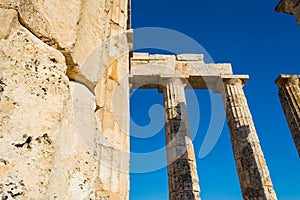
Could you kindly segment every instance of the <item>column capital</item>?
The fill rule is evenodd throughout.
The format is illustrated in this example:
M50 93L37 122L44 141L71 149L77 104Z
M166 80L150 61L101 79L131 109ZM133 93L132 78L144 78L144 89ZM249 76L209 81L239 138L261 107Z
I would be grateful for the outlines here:
M221 76L221 80L222 79L224 84L226 85L230 85L241 84L243 85L248 81L249 77L248 75L230 75L226 76Z
M281 74L276 80L275 82L279 88L280 88L284 87L288 85L293 86L300 86L300 81L299 83L300 75L295 75L285 74Z
M235 85L239 84L240 85L244 85L244 84L241 79L237 78L231 78L229 79L223 79L223 83L226 85Z
M174 85L182 86L184 89L188 83L188 80L187 79L182 77L178 77L174 76L175 77L161 77L159 84L158 90L161 94L163 92L167 85L173 84Z
M217 83L213 89L213 92L216 93L223 93L224 91L224 87L227 85L241 85L243 87L247 81L248 81L249 77L248 75L222 75L224 76L220 76L218 81L217 82Z

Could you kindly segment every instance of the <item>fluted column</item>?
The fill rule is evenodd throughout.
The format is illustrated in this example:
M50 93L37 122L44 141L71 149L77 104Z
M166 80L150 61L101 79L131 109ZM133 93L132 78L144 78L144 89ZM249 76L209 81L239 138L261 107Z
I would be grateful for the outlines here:
M199 187L194 150L190 133L189 121L188 119L183 81L174 77L163 82L164 88L165 121L166 139L167 150L168 170L169 194L169 200L200 200L200 187Z
M223 96L227 119L230 132L230 136L240 184L244 200L273 200L277 199L272 183L267 165L264 157L256 131L243 89L243 84L241 80L236 78L230 79L223 79L224 83L224 89Z
M276 84L277 84L279 89L279 93L278 93L281 103L284 112L291 132L294 142L298 152L299 158L300 156L300 97L299 80L299 76L287 75L282 75L276 80Z

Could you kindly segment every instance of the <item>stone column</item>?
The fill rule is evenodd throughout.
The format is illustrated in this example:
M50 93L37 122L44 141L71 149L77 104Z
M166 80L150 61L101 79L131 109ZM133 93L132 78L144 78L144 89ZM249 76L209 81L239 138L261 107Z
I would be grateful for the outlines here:
M169 192L169 200L200 200L200 196L199 194L200 190L197 172L195 156L191 137L186 105L186 102L184 90L184 83L178 78L171 78L163 82L164 94L165 116L166 143L167 147L168 172Z
M243 89L243 84L241 80L237 78L231 78L227 79L223 79L224 83L223 99L225 104L226 115L230 132L230 136L235 160L241 188L243 197L246 200L273 200L277 199L272 183L267 165L264 157L256 131Z
M298 151L299 158L300 156L300 97L299 80L299 76L287 75L280 75L278 79L276 81L277 86L278 84L279 92L279 96L282 106L284 112L291 132L294 142Z

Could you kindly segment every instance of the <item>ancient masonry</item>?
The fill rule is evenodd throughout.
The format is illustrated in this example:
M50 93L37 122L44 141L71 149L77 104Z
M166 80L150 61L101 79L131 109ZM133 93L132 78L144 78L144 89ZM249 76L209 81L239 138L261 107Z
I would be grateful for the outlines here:
M292 136L298 152L299 158L300 156L300 91L299 87L300 85L299 81L300 75L280 75L276 81L276 83L279 89L278 93L282 106L284 112L291 132Z
M129 200L129 90L136 88L156 88L164 94L167 157L168 164L169 196L171 200L185 200L200 199L200 190L193 145L191 137L184 88L209 89L222 94L229 127L232 146L242 192L244 199L276 199L269 173L242 87L248 79L248 75L234 75L230 64L205 64L202 55L150 55L146 53L132 53L132 32L130 28L130 3L126 0L90 0L86 1L48 0L1 0L0 5L0 163L0 198L5 199L66 199ZM283 89L284 99L289 105L288 110L294 111L290 102L292 97L287 94L294 88L289 86ZM299 106L296 115L292 120L299 120Z
M175 56L163 55L150 55L146 53L134 53L131 59L131 67L130 82L132 88L157 88L164 93L167 150L169 186L169 196L171 200L192 199L200 199L199 194L200 189L198 183L195 159L192 142L190 136L189 124L186 112L186 105L184 93L184 88L202 89L212 89L214 92L222 94L228 122L236 166L244 199L277 199L272 184L269 173L254 125L250 111L243 90L243 86L248 79L248 75L233 75L231 65L229 64L206 64L203 60L203 55L179 55Z
M132 46L129 19L128 15L130 7L127 0L110 1L80 0L73 1L63 0L29 0L25 1L17 0L1 0L0 5L0 127L0 199L7 199L115 199L129 199L129 122L128 118L129 110L129 104L128 83L124 80L119 79L129 73L129 50Z
M297 21L300 26L300 0L281 0L275 9L276 12L281 12L294 15Z

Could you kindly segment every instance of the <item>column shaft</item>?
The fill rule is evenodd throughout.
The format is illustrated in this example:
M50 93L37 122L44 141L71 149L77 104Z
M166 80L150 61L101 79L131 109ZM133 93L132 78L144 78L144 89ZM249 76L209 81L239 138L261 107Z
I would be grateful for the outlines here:
M299 79L297 76L293 76L287 77L280 76L276 81L277 84L279 88L279 92L278 93L281 103L284 112L294 141L296 147L298 152L299 158L300 156L300 94L299 83Z
M241 79L232 79L228 80L224 80L224 85L225 89L223 93L223 97L225 105L226 114L229 128L231 141L238 174L243 197L246 200L273 200L277 199L272 183L267 165L264 157L256 131L243 89L243 85Z
M184 90L184 85L180 79L168 79L164 85L165 122L166 138L167 151L168 169L169 195L169 200L200 200L200 187L199 187L196 163L192 141L190 134L190 130L187 112L185 95Z

